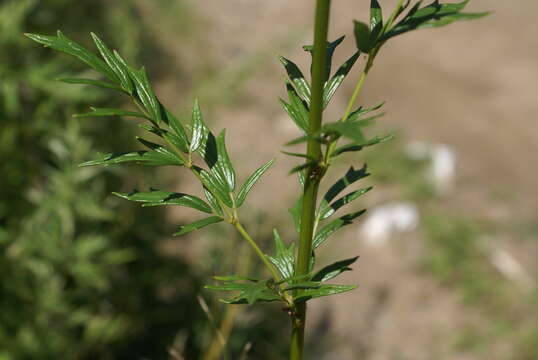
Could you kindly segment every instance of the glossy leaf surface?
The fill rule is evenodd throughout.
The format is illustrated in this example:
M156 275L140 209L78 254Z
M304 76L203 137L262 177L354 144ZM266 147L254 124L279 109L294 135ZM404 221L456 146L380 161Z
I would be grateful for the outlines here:
M358 256L352 258L339 261L325 267L320 270L312 277L312 281L324 282L332 279L344 272L352 270L349 266L357 261L359 257Z
M241 187L239 191L236 200L236 204L239 208L244 202L247 196L256 182L260 179L263 174L271 167L274 162L274 159L271 160L264 164L253 172L245 181Z
M275 266L281 274L283 278L292 278L294 274L295 251L295 247L293 243L288 247L284 243L276 229L274 229L273 232L275 247L275 254L272 256L266 255L269 259Z
M313 249L315 249L321 245L327 238L342 227L353 223L353 220L362 215L367 210L362 210L356 212L345 215L335 220L321 228L316 234L313 240Z
M188 207L207 213L212 213L211 207L204 201L196 196L180 193L170 192L157 190L153 190L149 192L138 192L136 190L130 193L113 193L120 197L131 201L142 202L144 207L145 206L176 205Z

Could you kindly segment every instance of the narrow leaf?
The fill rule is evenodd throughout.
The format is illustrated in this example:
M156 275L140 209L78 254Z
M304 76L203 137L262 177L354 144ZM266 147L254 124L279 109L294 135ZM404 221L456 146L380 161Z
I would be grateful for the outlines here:
M126 68L114 55L96 34L92 32L91 35L101 55L108 65L116 75L119 80L122 87L127 93L132 94L133 90L134 90L132 82Z
M329 204L323 199L320 205L318 212L319 219L323 220L329 217L342 207L368 192L373 188L368 186L368 188L360 189L352 192L340 198L331 204Z
M341 85L345 78L351 70L356 61L360 55L360 51L357 51L345 62L340 67L330 81L327 82L324 88L324 92L323 97L324 107L326 107L329 103L339 87Z
M371 42L376 41L378 36L379 36L383 27L383 21L382 10L377 0L371 0L370 11L370 22L371 38Z
M336 262L323 268L319 271L312 277L312 281L323 282L330 280L336 277L342 273L346 271L353 270L349 266L357 261L359 257L358 256L352 258L339 261Z
M95 55L79 44L65 36L61 31L57 31L57 36L51 36L35 34L24 34L29 38L48 47L68 54L76 57L105 76L110 80L115 83L119 82L119 80L115 74L104 61L100 59Z
M136 93L142 104L146 110L150 115L153 121L158 124L162 121L161 109L159 101L158 101L149 81L144 66L140 70L136 70L128 67L129 74L135 85Z
M248 194L254 185L267 170L271 167L274 162L274 159L272 159L266 163L253 172L245 181L241 187L238 194L236 200L236 204L239 208L244 202Z
M119 116L133 117L137 118L150 119L142 113L137 112L119 109L109 108L96 108L92 107L90 113L77 114L73 116L77 118L96 117Z
M133 152L128 152L105 154L98 158L98 159L86 162L79 165L81 167L99 165L103 165L107 166L121 163L134 162L138 164L149 166L162 166L173 165L180 166L184 163L174 156L169 156L153 151L131 151Z
M142 202L144 207L145 206L175 205L189 207L207 213L212 214L212 209L208 204L201 199L195 196L181 193L170 192L157 190L153 190L149 192L139 192L135 190L130 193L113 193L120 197L131 201Z
M179 148L182 152L187 153L189 152L189 143L187 135L183 126L179 120L170 112L165 108L162 112L164 115L163 120L169 125L173 132L170 135L169 141L170 141Z
M315 289L308 289L301 292L293 301L297 304L315 298L333 295L346 292L353 290L358 287L354 285L336 285L322 284L319 288Z
M288 247L285 245L276 229L273 230L275 249L275 255L271 256L267 255L268 259L272 262L281 274L283 278L291 278L294 274L295 248L293 243Z
M205 126L202 119L202 114L200 109L198 100L195 100L193 109L192 114L192 131L190 148L190 152L192 153L196 152L202 143L203 139L204 130Z
M233 192L235 188L235 170L227 152L225 141L225 130L222 130L216 140L218 157L217 164L217 168L223 176L225 180L228 187L229 192Z
M208 188L204 186L203 190L206 198L215 212L217 213L217 215L223 216L223 211L218 201Z
M218 223L223 221L223 218L222 218L218 216L212 216L192 223L187 225L181 226L178 231L174 234L174 236L178 236L186 234L195 230L197 230L212 224Z
M365 142L353 142L339 147L332 152L331 157L335 157L343 153L348 152L359 151L366 147L378 144L392 139L395 137L392 135L387 135L383 136L377 136Z
M310 86L306 80L303 74L296 64L290 60L283 57L278 57L284 66L290 80L293 84L298 94L308 105L310 104L311 92Z
M359 180L368 176L367 170L367 166L365 164L361 169L355 170L354 167L350 167L344 176L334 183L328 190L324 196L323 200L327 202L327 203L331 203L338 194L347 187L352 184Z
M362 215L367 210L362 210L357 212L356 212L345 215L333 221L319 230L316 234L314 238L312 247L315 249L321 245L327 238L335 232L342 227L353 223L353 220Z
M103 88L111 89L119 91L124 91L122 87L116 84L104 81L96 80L92 79L78 78L60 78L56 80L66 83L73 84L79 84L90 85Z

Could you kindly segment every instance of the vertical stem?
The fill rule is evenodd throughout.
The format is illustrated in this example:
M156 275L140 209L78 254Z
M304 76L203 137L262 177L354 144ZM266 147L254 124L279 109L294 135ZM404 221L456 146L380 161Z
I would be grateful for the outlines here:
M309 133L317 133L321 127L322 121L323 105L322 101L325 78L327 38L331 0L317 0L315 14L314 39L314 48L312 72L312 91L309 128ZM295 271L297 277L308 273L311 254L315 215L318 189L322 174L318 164L312 164L306 171L302 209L299 247ZM303 360L303 355L306 315L306 303L302 302L295 308L296 314L292 318L292 327L290 360ZM307 154L309 158L321 160L321 143L314 139L309 139L307 143Z

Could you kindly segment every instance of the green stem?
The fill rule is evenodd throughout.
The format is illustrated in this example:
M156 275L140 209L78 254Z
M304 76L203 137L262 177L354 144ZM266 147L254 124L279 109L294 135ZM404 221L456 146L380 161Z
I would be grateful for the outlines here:
M236 222L233 224L246 241L247 241L254 251L270 272L276 282L280 282L282 279L278 272L272 263L268 259L262 251L254 240L248 233L240 222Z
M309 128L310 133L316 133L321 129L323 108L323 91L325 80L325 68L327 59L326 52L331 0L317 0L315 14L314 37L314 51L312 71L312 89ZM306 171L306 176L303 197L299 246L295 270L295 276L306 275L309 271L309 266L312 249L312 243L318 190L322 175L319 164L312 164ZM302 302L296 306L295 313L292 317L292 332L291 339L290 360L302 360L303 356L306 315L306 303ZM321 144L315 139L309 139L307 143L307 152L308 158L321 160Z

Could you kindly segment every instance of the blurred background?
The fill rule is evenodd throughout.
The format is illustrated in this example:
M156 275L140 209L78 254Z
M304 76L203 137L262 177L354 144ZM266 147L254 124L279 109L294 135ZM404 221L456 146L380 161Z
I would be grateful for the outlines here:
M312 1L206 0L77 0L0 0L0 360L53 359L286 359L289 325L279 306L222 307L216 295L203 290L203 283L216 274L261 272L240 240L224 226L183 238L170 237L177 226L190 220L193 214L183 209L142 208L112 196L110 192L157 187L172 191L196 189L188 174L180 170L123 167L78 169L77 164L93 158L96 153L134 149L138 129L131 121L116 119L72 119L72 114L87 110L88 104L111 108L125 105L127 99L89 88L59 83L53 79L80 74L88 70L73 58L41 47L22 36L23 32L51 34L59 29L92 49L88 32L94 31L132 63L145 64L161 101L185 117L193 98L199 98L206 119L216 131L227 127L228 143L240 177L274 156L279 161L255 189L243 217L269 251L271 229L276 226L288 241L295 241L288 211L299 189L295 178L286 174L294 162L278 152L297 132L276 101L285 94L277 54L285 55L307 70L309 56L300 47L311 42ZM355 292L310 302L308 347L311 359L364 360L538 360L538 224L536 199L538 139L536 88L538 83L536 33L538 4L532 1L473 0L468 10L494 12L488 18L433 30L422 30L394 39L382 50L359 102L365 106L387 101L376 131L396 133L396 139L348 160L359 166L366 161L372 176L363 181L376 187L359 205L369 208L368 215L333 238L333 246L318 253L322 263L360 254L355 271L344 274L340 282L360 284ZM353 52L352 18L366 19L368 1L334 0L330 38L348 35L334 57L341 63ZM328 110L328 118L339 116L354 87L351 75ZM332 172L334 179L346 168L342 163ZM381 0L386 12L396 2Z

